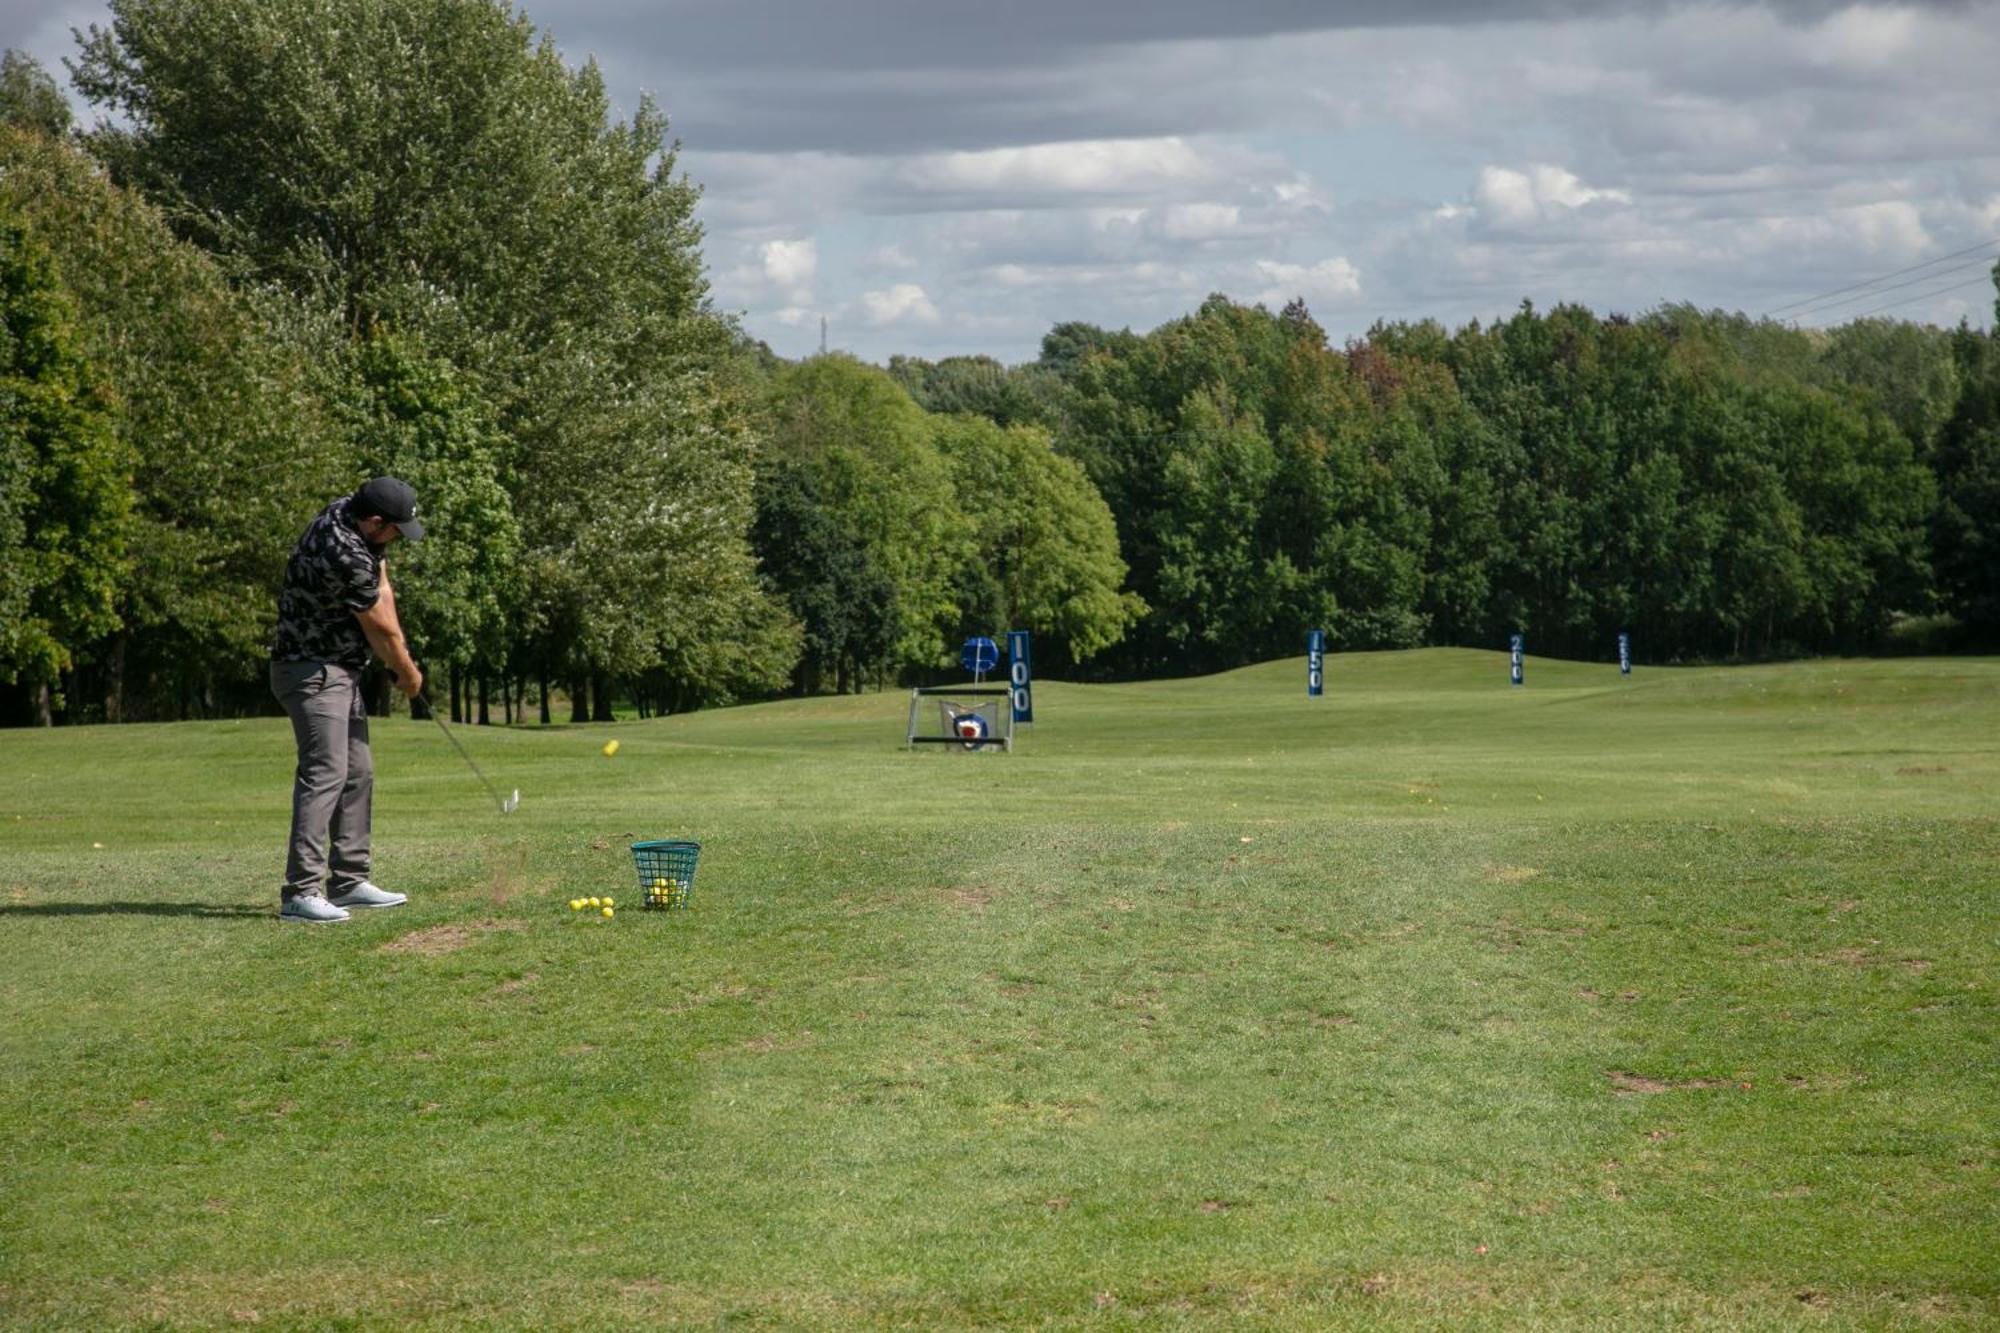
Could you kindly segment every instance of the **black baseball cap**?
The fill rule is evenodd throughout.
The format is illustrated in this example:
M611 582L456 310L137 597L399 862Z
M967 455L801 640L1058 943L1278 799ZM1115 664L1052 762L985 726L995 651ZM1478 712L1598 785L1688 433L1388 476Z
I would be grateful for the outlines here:
M421 541L425 528L418 518L415 492L405 481L392 477L378 477L365 482L352 496L351 511L357 517L379 516L394 524L406 541Z

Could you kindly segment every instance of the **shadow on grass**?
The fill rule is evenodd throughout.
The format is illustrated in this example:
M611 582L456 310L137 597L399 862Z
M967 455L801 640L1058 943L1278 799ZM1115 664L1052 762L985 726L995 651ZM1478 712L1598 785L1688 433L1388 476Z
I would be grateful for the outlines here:
M51 917L104 915L129 915L231 919L276 919L276 908L196 903L137 902L97 902L32 905L0 905L0 916Z

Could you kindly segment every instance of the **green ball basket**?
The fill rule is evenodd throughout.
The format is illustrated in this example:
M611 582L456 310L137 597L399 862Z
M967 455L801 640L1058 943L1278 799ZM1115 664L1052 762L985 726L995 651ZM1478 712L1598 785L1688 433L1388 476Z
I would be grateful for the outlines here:
M700 850L700 843L684 840L655 840L631 844L640 893L641 905L648 910L683 910L691 907L691 896Z

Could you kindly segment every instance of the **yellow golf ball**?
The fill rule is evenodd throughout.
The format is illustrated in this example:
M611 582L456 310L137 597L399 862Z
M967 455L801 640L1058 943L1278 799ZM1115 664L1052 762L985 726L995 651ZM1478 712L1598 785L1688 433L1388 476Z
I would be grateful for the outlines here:
M666 887L668 883L667 879L657 878L654 882L654 887Z
M583 905L581 899L572 899L569 904L570 910L575 911L580 910Z
M600 898L593 896L587 899L587 903L588 907L597 908L603 905Z
M608 919L614 917L615 913L613 907L607 906L603 908L601 913L603 917Z
M603 899L603 905L607 908L615 906L615 900L608 896Z
M614 756L618 751L620 744L619 740L613 739L606 742L602 749L604 756L608 758Z

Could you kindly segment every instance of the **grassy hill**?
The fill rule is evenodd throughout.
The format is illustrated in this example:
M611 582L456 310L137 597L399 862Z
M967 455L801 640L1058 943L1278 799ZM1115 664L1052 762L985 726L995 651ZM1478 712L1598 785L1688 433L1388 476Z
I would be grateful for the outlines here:
M2000 660L1953 659L1639 671L1530 659L1526 688L1508 687L1504 654L1441 650L1330 657L1327 697L1306 699L1302 658L1196 680L1093 687L1037 683L1037 723L1012 756L903 751L904 694L801 700L642 722L460 733L497 785L524 793L504 819L429 723L377 720L376 877L413 901L330 929L276 924L293 755L284 719L0 734L0 1321L31 1326L278 1324L1203 1327L1986 1326L2000 1316L2000 1021ZM675 835L704 842L695 913L639 913L626 842ZM618 894L616 920L571 915L569 898Z

